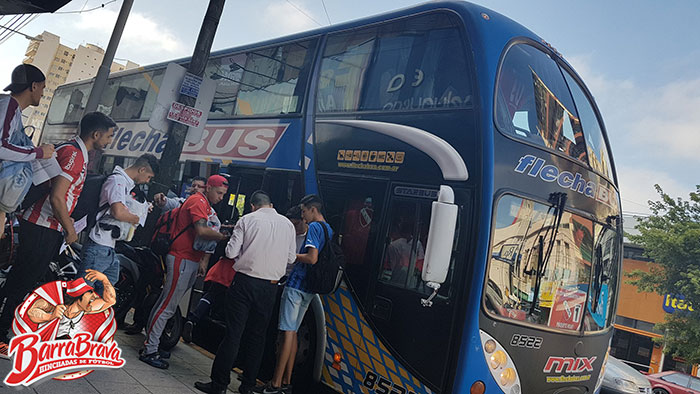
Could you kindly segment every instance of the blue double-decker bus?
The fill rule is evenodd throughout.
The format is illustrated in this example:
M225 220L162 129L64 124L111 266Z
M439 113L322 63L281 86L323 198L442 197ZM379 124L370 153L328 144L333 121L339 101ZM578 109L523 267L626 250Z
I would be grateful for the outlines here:
M599 390L612 332L620 274L622 236L617 178L605 128L593 97L576 72L551 45L523 26L495 12L466 2L432 2L398 11L256 44L212 53L204 74L218 83L202 141L184 146L176 184L184 184L193 176L226 171L231 178L229 196L217 209L223 219L236 218L247 194L261 188L269 192L281 213L307 193L319 193L326 204L326 218L335 230L347 261L340 289L315 301L301 328L296 380L310 379L340 393L414 394L425 393L588 394ZM95 164L96 171L110 171L115 164L127 165L141 153L161 153L168 133L148 126L166 63L112 75L98 107L120 124L114 140ZM56 90L41 141L58 142L73 134L93 82L67 84ZM195 334L195 341L215 340L217 335L211 334Z

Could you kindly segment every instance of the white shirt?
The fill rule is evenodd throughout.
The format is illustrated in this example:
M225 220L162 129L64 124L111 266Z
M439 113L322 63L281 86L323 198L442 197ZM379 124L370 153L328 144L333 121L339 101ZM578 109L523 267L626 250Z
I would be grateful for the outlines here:
M413 240L402 237L391 242L387 249L387 257L390 265L389 269L396 270L403 268L408 269L410 265L412 244ZM424 250L421 242L418 240L416 251L416 260L424 260Z
M287 264L293 263L296 259L296 236L293 224L284 216L279 214L272 208L261 208L240 218L236 224L226 248L226 257L235 260L234 268L236 272L260 279L271 280L278 280L285 275Z
M304 234L297 234L296 237L296 247L297 253L300 253L306 239L307 232L302 233ZM296 262L291 262L293 263L288 264L286 270L286 275L288 276L291 272Z
M67 334L71 339L77 331L77 324L82 318L85 312L81 311L73 318L69 318L63 314L60 318L56 334L56 338L61 337Z
M120 166L116 166L113 172L103 183L100 195L99 207L109 204L122 203L127 208L126 198L131 198L130 192L135 185L133 181ZM110 214L110 207L103 212L98 212L97 217L97 223L90 232L89 236L91 240L100 245L115 248L116 241L112 236L112 232L104 229L100 228L99 223L102 217Z

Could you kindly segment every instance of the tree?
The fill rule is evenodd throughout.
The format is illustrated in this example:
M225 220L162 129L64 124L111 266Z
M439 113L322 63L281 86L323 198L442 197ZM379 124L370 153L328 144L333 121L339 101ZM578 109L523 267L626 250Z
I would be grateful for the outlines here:
M654 185L662 200L648 202L653 215L639 220L636 227L641 234L629 237L632 242L644 248L646 256L658 263L650 266L650 272L635 271L627 276L633 279L629 283L637 286L640 291L652 291L664 295L668 294L684 298L686 303L694 308L668 315L664 323L657 324L657 328L666 332L665 340L668 351L693 363L700 363L700 185L696 186L696 192L691 192L689 200L674 199L664 192L659 185Z

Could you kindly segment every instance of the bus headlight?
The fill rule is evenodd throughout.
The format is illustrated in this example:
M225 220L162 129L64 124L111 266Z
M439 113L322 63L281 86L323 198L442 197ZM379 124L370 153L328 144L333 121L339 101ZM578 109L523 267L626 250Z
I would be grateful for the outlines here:
M489 359L489 364L492 369L497 369L502 366L504 366L507 362L507 357L504 351L500 350L499 350L492 353Z
M480 329L480 334L484 355L488 366L492 376L504 393L511 394L521 394L521 387L516 367L511 358L504 347L498 343L495 339L485 332Z

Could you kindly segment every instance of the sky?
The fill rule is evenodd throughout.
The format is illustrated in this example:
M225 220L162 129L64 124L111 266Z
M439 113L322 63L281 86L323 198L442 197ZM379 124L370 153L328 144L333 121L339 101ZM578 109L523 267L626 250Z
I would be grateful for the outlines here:
M512 18L548 41L571 63L593 93L606 125L617 170L624 212L649 213L647 201L659 199L653 184L659 184L670 196L687 198L700 181L700 2L693 0L658 1L646 0L621 0L612 2L601 0L474 0L479 4ZM376 14L421 3L414 0L269 0L245 1L227 0L212 50L228 48ZM126 59L145 65L191 55L208 2L204 0L135 0L116 57L118 62ZM45 30L60 36L62 44L72 47L88 43L107 46L122 0L73 0L58 12L86 10L106 4L97 10L79 13L42 14L20 30L34 36ZM0 87L8 85L12 68L21 62L29 41L16 33L0 45ZM0 18L0 25L4 25L10 17Z

